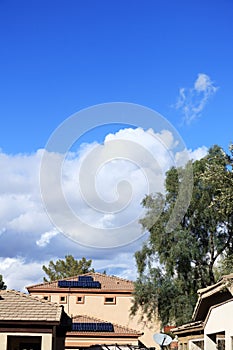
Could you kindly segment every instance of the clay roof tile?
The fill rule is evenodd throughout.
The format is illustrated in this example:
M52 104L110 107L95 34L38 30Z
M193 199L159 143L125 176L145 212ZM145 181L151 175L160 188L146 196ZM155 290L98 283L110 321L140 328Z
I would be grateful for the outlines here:
M60 321L62 313L62 307L54 303L48 302L23 293L12 290L0 290L0 320L17 321L21 320L34 321L45 321L48 319L55 322Z

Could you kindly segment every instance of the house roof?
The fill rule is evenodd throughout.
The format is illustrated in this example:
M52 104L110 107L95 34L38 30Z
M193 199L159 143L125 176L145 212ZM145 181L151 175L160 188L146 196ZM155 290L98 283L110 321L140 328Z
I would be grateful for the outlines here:
M100 282L100 288L72 288L72 290L77 291L94 292L92 291L99 292L108 292L112 291L132 293L134 289L134 285L132 281L131 281L114 276L108 276L108 275L95 272L92 272L81 275L77 275L72 277L61 279L67 281L77 281L79 276L92 276L94 281ZM48 291L64 291L68 288L60 287L58 285L58 279L57 281L47 282L34 285L26 287L29 292L36 292L41 291L43 292Z
M193 315L192 317L194 321L203 320L205 319L208 312L211 306L224 302L232 298L233 292L233 274L228 274L230 275L225 275L216 283L212 285L202 289L197 290L198 296L198 300L194 309Z
M27 295L23 293L12 290L0 290L0 322L13 321L25 321L34 322L32 321L41 322L60 322L61 316L63 311L62 307L56 304Z
M195 334L195 332L204 332L204 328L210 314L213 309L220 306L233 301L233 274L231 274L222 276L220 280L216 283L205 288L197 290L198 295L198 299L193 313L193 322L188 323L175 328L171 331L175 334L179 336L186 336L188 333Z
M68 335L77 335L82 336L80 335L90 336L94 337L99 336L117 337L122 336L138 337L142 335L143 333L133 329L120 325L113 323L112 322L113 327L113 331L108 332L100 331L96 332L84 331L76 331L68 332ZM75 323L109 323L109 322L99 319L85 315L77 315L72 318L72 322Z
M172 329L171 331L176 335L191 333L201 331L205 330L204 329L204 322L200 321L195 321L197 322L190 322L186 324L180 326Z

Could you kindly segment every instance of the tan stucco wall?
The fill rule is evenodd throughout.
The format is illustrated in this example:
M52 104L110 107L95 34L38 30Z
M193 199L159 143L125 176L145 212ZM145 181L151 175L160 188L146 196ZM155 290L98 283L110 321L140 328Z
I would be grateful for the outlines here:
M33 293L33 295L40 296L42 299L44 295L49 296L52 303L53 302L60 303L60 296L66 296L66 303L64 303L64 309L70 316L81 315L87 315L131 328L144 333L144 335L139 339L148 347L155 347L156 345L153 339L153 334L160 331L160 324L156 321L152 323L146 322L142 323L138 321L140 320L139 314L132 318L130 316L130 310L132 303L132 296L128 294L101 294L67 293ZM116 297L116 304L105 304L104 301L106 296ZM76 303L77 295L84 296L84 304Z

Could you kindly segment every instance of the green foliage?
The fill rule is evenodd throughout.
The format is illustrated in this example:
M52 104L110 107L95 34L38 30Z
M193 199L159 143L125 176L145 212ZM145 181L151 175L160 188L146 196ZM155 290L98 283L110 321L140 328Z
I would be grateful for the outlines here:
M231 248L228 252L225 252L218 263L214 271L216 280L218 280L224 275L232 274L233 272L233 252Z
M49 281L52 281L60 279L90 272L94 272L94 268L91 268L92 260L87 260L83 257L81 260L77 260L71 255L67 255L66 257L65 255L65 260L60 259L55 262L51 261L50 261L48 266L47 268L44 264L42 268L43 270L49 278ZM48 282L47 278L44 277L44 282Z
M191 311L191 305L188 309L183 307L185 303L186 305L192 296L183 295L181 296L179 282L181 282L177 279L170 278L168 274L164 274L159 267L156 268L151 268L149 275L143 274L135 281L134 302L131 309L131 314L134 315L139 310L143 310L142 317L143 318L145 314L149 320L159 318L164 326L170 323L175 323L176 319L178 319L183 323L189 315Z
M216 260L224 254L229 257L233 247L233 208L232 157L228 156L219 146L213 146L205 157L200 160L192 162L193 176L194 185L190 205L182 219L173 231L167 232L166 227L179 194L181 180L184 173L181 169L171 168L166 175L166 195L158 194L146 196L142 205L148 210L145 216L141 221L142 227L150 233L149 238L140 251L135 254L138 270L138 278L135 284L134 302L131 310L134 315L140 308L150 320L157 313L163 325L171 323L178 325L190 320L196 300L197 290L215 282ZM186 167L191 165L187 163Z
M7 287L4 282L3 279L3 277L0 273L0 290L5 290Z

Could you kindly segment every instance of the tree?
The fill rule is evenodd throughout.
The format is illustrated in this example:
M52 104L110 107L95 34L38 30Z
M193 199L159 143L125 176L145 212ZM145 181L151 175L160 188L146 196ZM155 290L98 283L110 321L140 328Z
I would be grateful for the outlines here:
M233 212L233 148L232 143L229 148L230 152L230 155L225 155L226 159L227 166L222 162L217 162L213 168L213 164L210 163L202 177L204 183L209 184L216 189L216 194L212 201L210 205L214 210L216 214L220 216L220 217L225 216L226 220L222 224L222 225L228 233L232 232ZM233 273L233 247L231 239L231 235L229 234L223 247L221 256L215 269L215 274L216 278L220 278L223 275Z
M222 276L227 275L233 273L233 253L229 248L228 252L223 255L218 263L218 264L215 269L215 273L216 279L220 279Z
M67 255L66 257L65 255L65 260L60 259L55 262L55 263L51 260L47 268L44 264L42 268L43 270L49 278L49 281L52 281L60 279L90 272L94 272L94 268L91 268L92 260L87 260L83 257L82 259L78 260L77 260L71 255ZM47 278L45 276L43 281L48 282Z
M167 232L166 227L178 197L180 185L184 173L183 169L172 168L167 172L165 184L166 191L165 195L159 194L148 195L144 199L142 204L147 210L145 217L140 221L144 229L149 231L149 238L140 251L136 252L135 256L138 270L138 277L135 283L134 301L131 311L134 315L140 308L149 319L157 313L163 325L170 323L178 325L190 320L193 308L196 302L197 290L215 282L215 267L219 258L225 254L229 256L233 246L233 227L232 172L232 157L228 156L219 146L213 146L205 157L192 163L194 185L190 204L184 216L172 232ZM152 225L154 216L158 219Z
M3 281L3 277L0 273L0 290L4 290L8 287L4 284L6 283Z

